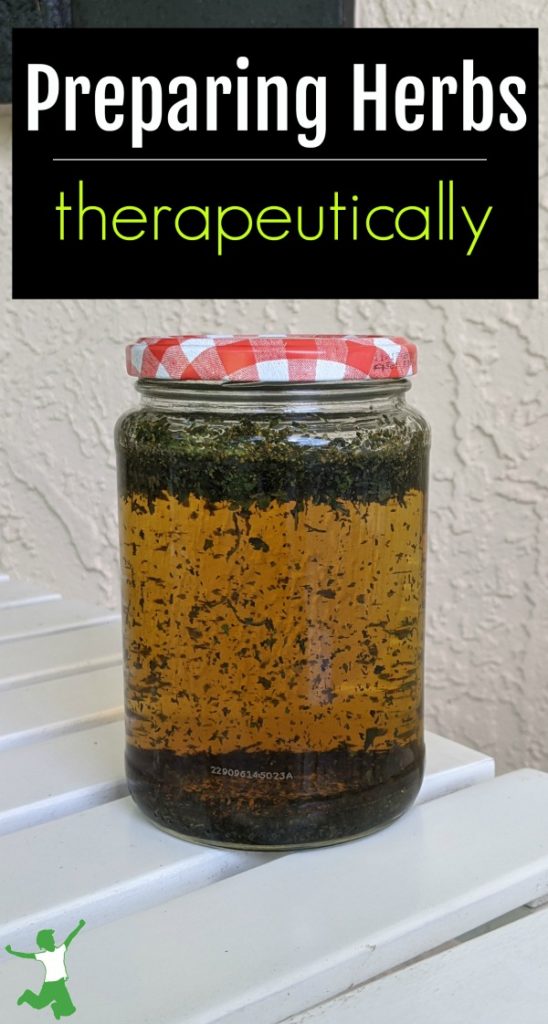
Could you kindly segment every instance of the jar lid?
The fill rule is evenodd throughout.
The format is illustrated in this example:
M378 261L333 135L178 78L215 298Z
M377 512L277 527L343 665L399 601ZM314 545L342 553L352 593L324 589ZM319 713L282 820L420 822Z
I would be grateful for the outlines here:
M417 358L416 346L404 338L362 335L218 335L157 337L143 338L126 348L127 373L142 379L155 379L222 382L306 382L356 380L399 379L416 374Z

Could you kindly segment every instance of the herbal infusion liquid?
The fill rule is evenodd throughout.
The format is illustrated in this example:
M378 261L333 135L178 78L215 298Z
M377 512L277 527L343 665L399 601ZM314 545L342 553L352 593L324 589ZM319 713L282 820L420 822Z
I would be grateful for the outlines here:
M244 848L276 849L329 844L362 835L392 822L412 803L420 787L424 760L422 702L426 494L429 430L423 418L405 402L416 360L415 346L401 338L308 336L220 337L143 339L128 349L128 371L137 377L141 406L122 417L117 426L124 618L128 782L136 803L157 824L193 841Z

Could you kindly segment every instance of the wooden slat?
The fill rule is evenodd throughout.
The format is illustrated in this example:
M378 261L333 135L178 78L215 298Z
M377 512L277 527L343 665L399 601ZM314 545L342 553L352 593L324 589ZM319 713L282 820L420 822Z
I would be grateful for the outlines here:
M123 758L124 737L122 723L93 729L93 744L87 735L64 735L28 746L0 751L0 778L22 779L24 784L17 783L4 793L0 790L0 834L25 827L105 801L126 791ZM486 769L485 756L427 733L427 750L431 742L434 752L431 758L427 753L427 773L417 803L432 799L439 793L444 795L451 786L453 791L471 784L476 770L476 781L483 781ZM42 767L44 762L53 764L55 772L54 784ZM455 767L455 760L460 760L460 773ZM494 762L487 758L491 772Z
M4 609L38 603L43 601L56 600L60 600L60 594L43 585L16 581L3 581L0 575L0 615Z
M3 918L16 914L3 933L31 950L38 920L63 932L82 915L89 924L71 953L71 989L77 997L80 1024L112 1019L117 1024L277 1024L499 915L548 890L548 775L528 770L510 774L417 807L386 831L342 846L281 856L263 865L152 908L132 914L101 927L96 885L91 898L81 898L71 878L93 869L95 859L119 858L119 832L97 831L94 847L76 846L66 831L54 851L44 839L46 828L10 838L21 843L21 860L14 845L9 847L10 864L17 877L21 899ZM16 961L0 965L0 1015L11 1020L14 999L30 974ZM109 889L109 914L117 897L115 887Z
M56 818L120 797L127 792L124 775L124 730L122 721L60 736L29 747L22 746L0 751L0 835Z
M53 913L58 927L69 927L74 915L92 917L97 924L111 921L137 908L150 907L233 874L268 862L272 855L226 850L218 850L181 841L151 826L128 797L102 806L2 838L0 845L1 870L3 877L17 880L17 884L7 888L2 895L2 914L0 918L0 949L10 940L17 949L17 943L28 941L28 920L32 918L34 930L46 926Z
M0 689L42 681L64 675L73 674L120 663L122 646L120 622L115 622L97 626L85 627L54 635L28 638L24 643L17 641L2 644L0 648Z
M120 618L117 612L97 608L84 602L60 600L33 605L4 609L0 614L0 643L44 635L54 634L88 625L110 622Z
M123 713L123 675L121 665L45 681L39 686L32 685L0 691L0 750L20 744L37 742L59 734L120 719Z
M425 775L420 795L420 802L436 799L462 788L493 778L495 774L495 762L491 756L474 750L429 731L426 731L426 762Z
M363 1024L367 1021L380 1021L384 1024L399 1024L410 1017L410 1008L416 1007L422 1024L520 1024L546 1024L548 999L548 971L546 967L546 951L548 947L548 910L542 910L533 915L511 923L412 965L320 1006L306 1013L291 1017L285 1024Z

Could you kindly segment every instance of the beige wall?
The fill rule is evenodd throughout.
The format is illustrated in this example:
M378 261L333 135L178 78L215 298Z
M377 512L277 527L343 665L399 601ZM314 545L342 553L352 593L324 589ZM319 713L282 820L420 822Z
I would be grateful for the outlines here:
M7 116L0 119L0 197L2 204L0 373L2 405L0 440L0 564L16 577L44 580L67 595L115 605L118 599L117 538L112 430L115 419L132 401L132 388L123 371L123 344L141 334L214 331L347 331L407 334L421 345L421 372L411 396L433 425L427 648L427 716L430 727L496 754L500 768L532 764L548 769L548 508L548 383L547 302L519 301L210 301L67 301L11 302L9 255L10 122ZM548 25L548 4L539 2L437 3L424 0L360 3L360 23L380 26L437 25ZM546 258L546 204L542 209L543 252Z

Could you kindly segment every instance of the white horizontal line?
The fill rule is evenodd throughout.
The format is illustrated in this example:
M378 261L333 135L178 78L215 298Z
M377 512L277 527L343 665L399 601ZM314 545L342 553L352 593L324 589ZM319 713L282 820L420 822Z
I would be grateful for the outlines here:
M52 162L224 162L337 162L447 162L451 163L460 162L487 162L487 157L344 157L223 157L91 157L87 158L77 157L53 157Z

